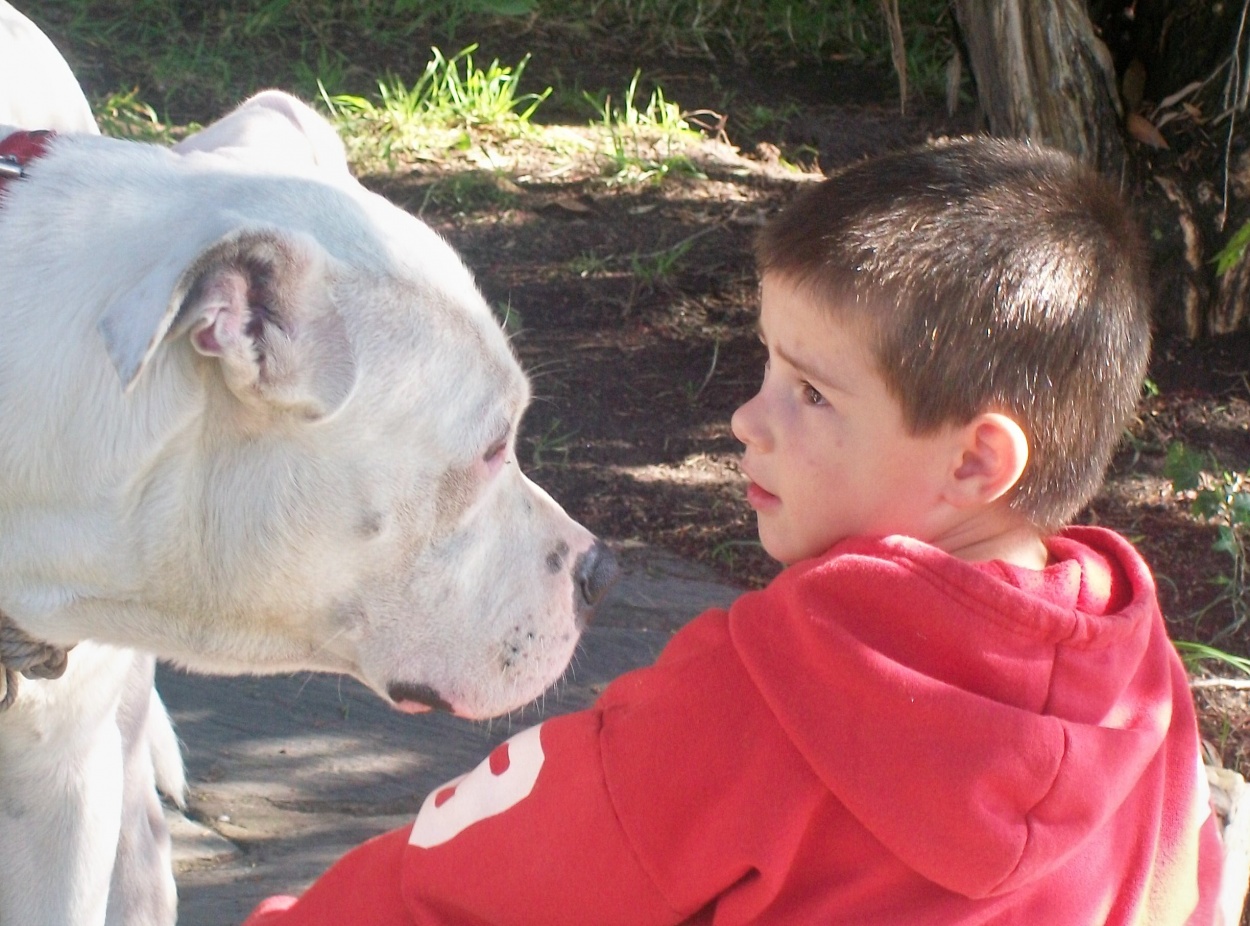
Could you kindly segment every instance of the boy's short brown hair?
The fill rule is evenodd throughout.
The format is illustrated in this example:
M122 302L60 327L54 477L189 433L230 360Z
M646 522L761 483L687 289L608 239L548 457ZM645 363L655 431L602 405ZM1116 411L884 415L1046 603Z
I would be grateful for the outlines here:
M1070 520L1099 488L1112 452L1140 397L1150 344L1148 282L1139 234L1125 203L1103 179L1062 152L1027 143L978 137L944 142L859 163L810 188L761 232L755 249L761 275L776 274L801 287L838 318L864 324L882 374L915 434L928 433L947 423L963 424L986 410L1006 413L1022 427L1031 446L1028 464L1009 501L1041 531L1054 531Z

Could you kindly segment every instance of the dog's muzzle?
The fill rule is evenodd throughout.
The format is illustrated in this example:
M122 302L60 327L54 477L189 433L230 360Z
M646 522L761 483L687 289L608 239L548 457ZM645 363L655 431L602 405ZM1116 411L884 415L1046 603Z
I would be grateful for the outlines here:
M579 631L584 629L593 617L594 611L621 575L617 557L605 543L596 539L594 544L577 558L572 569L574 592L574 608ZM437 689L425 684L398 682L388 686L387 693L394 705L403 712L418 712L429 710L452 712L453 708ZM557 562L568 549L564 548L551 554Z

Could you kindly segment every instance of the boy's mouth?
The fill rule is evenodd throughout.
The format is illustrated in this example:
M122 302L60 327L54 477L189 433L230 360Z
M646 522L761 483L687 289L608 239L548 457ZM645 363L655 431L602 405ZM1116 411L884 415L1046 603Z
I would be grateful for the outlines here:
M769 510L780 505L780 498L764 489L753 481L749 481L746 490L746 498L749 505L757 511Z

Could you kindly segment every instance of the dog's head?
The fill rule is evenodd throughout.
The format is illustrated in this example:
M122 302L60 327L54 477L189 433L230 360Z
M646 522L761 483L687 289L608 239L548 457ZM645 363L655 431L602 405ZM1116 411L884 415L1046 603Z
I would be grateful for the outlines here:
M132 518L146 552L144 601L174 624L152 648L195 667L224 671L314 668L353 673L404 710L437 707L480 718L513 709L534 698L563 672L591 610L615 576L611 553L519 470L514 446L530 388L504 334L458 257L432 230L354 183L330 128L302 104L269 92L176 149L212 207L107 308L98 326L130 401L153 417L161 403L193 402L204 411L178 428L148 467Z

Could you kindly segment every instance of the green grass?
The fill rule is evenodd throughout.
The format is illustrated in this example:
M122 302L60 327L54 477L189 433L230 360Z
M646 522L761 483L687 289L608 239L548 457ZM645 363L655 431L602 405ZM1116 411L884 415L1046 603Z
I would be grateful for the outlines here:
M584 253L577 256L565 264L565 268L568 272L584 279L601 276L611 272L613 264L612 259L589 253Z
M672 246L647 254L631 255L630 262L632 277L641 285L648 288L653 288L668 282L676 273L680 264L690 249L693 243L689 238Z
M414 36L429 32L450 38L477 22L506 12L531 13L535 4L521 0L231 0L209 4L191 4L170 0L43 0L36 17L67 55L82 79L98 97L116 92L119 75L128 89L138 84L139 95L172 120L203 119L227 109L240 99L264 87L278 86L312 98L319 82L335 93L358 92L390 66L412 60Z
M641 40L674 53L732 56L744 62L770 56L811 61L835 59L888 66L891 57L888 33L879 0L580 0L538 4L548 15L587 16L613 30L628 30ZM901 18L908 51L910 83L919 87L939 73L951 54L946 0L913 0L901 5Z
M1227 667L1250 677L1250 658L1243 657L1209 645L1191 641L1175 641L1174 645L1186 666L1191 672L1207 666L1213 663L1218 667Z
M889 66L889 42L879 0L231 0L210 4L160 0L43 0L32 12L65 53L96 103L126 92L150 105L159 123L178 125L213 118L256 90L277 85L312 100L323 86L329 95L368 98L382 74L395 92L414 82L414 48L467 46L487 35L515 34L508 53L524 59L526 36L587 37L587 41L670 54L709 55L767 66L769 61L806 64L834 60ZM951 50L945 0L914 0L903 7L910 86L935 85ZM499 25L511 16L521 16L524 28ZM556 85L557 96L575 88ZM513 87L514 98L526 95Z
M1214 635L1217 641L1232 634L1250 621L1250 472L1242 472L1222 466L1212 455L1190 448L1177 441L1169 446L1165 466L1165 475L1171 480L1174 490L1190 498L1191 514L1216 528L1216 539L1211 549L1222 556L1228 571L1220 574L1217 581L1219 592L1194 617L1196 622L1217 608L1227 612L1228 618Z
M645 105L638 105L638 88L641 72L636 70L619 104L608 93L598 97L588 93L586 99L598 112L606 143L604 151L608 166L606 172L613 182L634 183L663 179L671 173L699 176L698 170L683 149L687 143L701 139L701 134L687 122L680 105L666 98L659 85L653 89Z
M102 132L112 136L169 145L193 126L172 127L162 122L154 109L139 99L136 90L112 94L96 102L93 109Z
M530 449L529 471L537 472L546 467L564 467L568 465L573 440L577 433L576 429L566 429L558 418L551 421L543 434L529 434L525 439Z
M416 211L421 216L430 206L453 210L459 213L470 213L487 209L504 210L512 207L517 203L519 191L509 178L498 172L478 170L454 171L430 183Z
M501 65L497 59L483 68L474 63L475 44L448 58L436 46L420 75L410 87L396 76L379 82L376 98L347 94L330 95L322 84L318 92L347 141L349 150L357 162L379 160L392 165L400 155L421 158L435 157L436 152L474 147L483 134L505 138L526 133L533 113L550 92L550 87L538 93L518 93L518 85L529 56L524 57L515 67Z
M327 0L231 0L205 5L166 0L44 0L35 15L74 66L107 133L166 143L225 112L256 90L278 86L326 108L338 123L357 169L369 172L467 154L476 170L507 170L512 162L499 146L527 132L538 107L551 96L560 101L560 118L543 121L594 123L592 135L547 131L540 142L549 148L553 165L589 144L599 146L604 178L611 183L640 184L702 175L687 151L700 132L680 105L636 68L626 87L580 86L585 75L549 71L550 83L529 85L527 36L533 36L535 55L557 42L584 40L591 48L636 49L657 69L666 55L714 56L760 67L798 65L800 69L831 60L888 67L891 46L880 0ZM945 0L914 0L901 6L910 88L932 83L952 53ZM714 129L746 144L789 117L786 111L757 106L727 122L714 114ZM491 37L516 52L508 64L480 50ZM468 201L479 192L466 188L432 190L430 195ZM734 88L721 87L721 113L733 106ZM461 48L448 57L440 48ZM518 27L507 17L525 17ZM606 71L604 81L622 79Z

